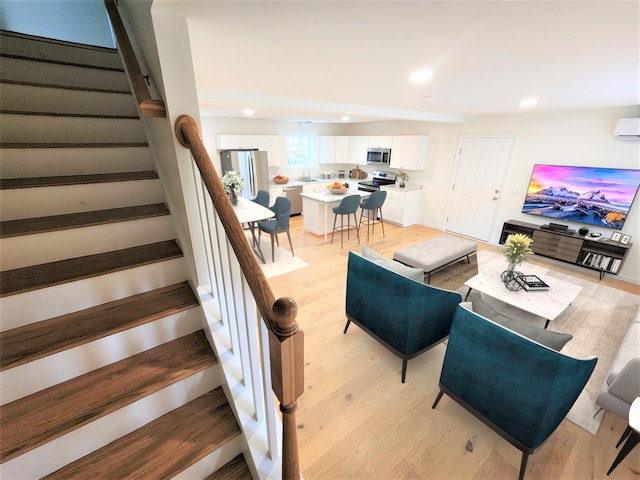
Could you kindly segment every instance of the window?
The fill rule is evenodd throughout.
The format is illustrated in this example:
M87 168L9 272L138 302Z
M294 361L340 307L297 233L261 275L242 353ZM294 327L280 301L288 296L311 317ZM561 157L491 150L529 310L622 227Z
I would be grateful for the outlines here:
M309 134L287 134L286 138L287 156L287 166L290 167L308 168L313 167L314 163L313 151L313 136Z

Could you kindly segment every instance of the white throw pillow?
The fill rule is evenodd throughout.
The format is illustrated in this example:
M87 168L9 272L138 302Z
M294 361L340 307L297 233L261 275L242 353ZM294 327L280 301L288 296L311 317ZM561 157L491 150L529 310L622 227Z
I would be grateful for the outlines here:
M424 274L422 269L407 266L399 262L381 256L371 249L363 245L362 246L362 251L363 257L387 269L419 283L423 284Z

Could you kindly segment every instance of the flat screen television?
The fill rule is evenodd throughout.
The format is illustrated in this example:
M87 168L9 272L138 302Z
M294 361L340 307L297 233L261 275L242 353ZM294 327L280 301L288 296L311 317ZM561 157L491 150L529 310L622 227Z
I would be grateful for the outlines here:
M522 212L528 214L551 218L557 221L571 221L621 230L640 185L640 170L536 164L534 166Z

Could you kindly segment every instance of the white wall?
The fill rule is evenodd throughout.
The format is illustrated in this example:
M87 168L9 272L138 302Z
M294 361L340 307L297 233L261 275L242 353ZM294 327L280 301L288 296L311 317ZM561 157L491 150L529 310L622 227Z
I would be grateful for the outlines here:
M0 5L0 29L78 43L114 48L115 45L103 0L1 0Z
M420 224L444 230L450 190L455 168L457 146L461 135L516 134L518 142L504 185L496 221L490 237L490 243L498 243L503 221L517 219L543 225L544 220L520 213L534 163L553 163L570 165L601 166L640 169L640 142L620 142L612 136L617 118L634 117L638 116L638 106L599 109L470 117L463 123L437 123L394 121L354 124L312 124L303 128L316 134L345 135L422 134L433 136L438 142L436 162L430 164L421 172L411 172L411 181L423 185L419 217ZM283 134L304 129L298 125L281 122L202 118L203 133L211 151L215 151L215 135L223 133L254 134ZM632 242L637 242L619 275L621 279L640 284L640 197L632 207L623 231L633 236ZM598 231L609 238L613 230L589 226L591 231ZM337 166L318 166L318 170L326 170ZM570 223L572 229L581 225Z
M460 135L519 134L518 144L507 175L500 200L496 223L492 231L490 241L497 244L503 222L512 218L536 224L548 223L542 219L520 213L526 193L533 165L537 163L545 163L602 167L640 169L640 142L620 142L612 136L617 118L637 117L638 108L630 107L512 115L499 115L469 118L463 125L439 125L432 134L440 139L436 175L432 180L425 178L423 201L420 220L425 224L435 220L437 226L443 227L446 211L446 203L442 199L447 198L454 170L456 149ZM632 235L638 245L631 251L619 277L640 285L640 198L636 198L622 232ZM608 239L614 230L589 226L590 231L599 232ZM570 228L579 228L581 224L569 222Z

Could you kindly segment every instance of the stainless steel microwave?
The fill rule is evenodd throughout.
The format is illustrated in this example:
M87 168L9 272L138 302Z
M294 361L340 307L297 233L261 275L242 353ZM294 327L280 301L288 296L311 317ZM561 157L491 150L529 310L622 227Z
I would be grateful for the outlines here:
M388 166L390 164L391 150L390 148L368 148L367 152L366 163L374 165L384 165Z

